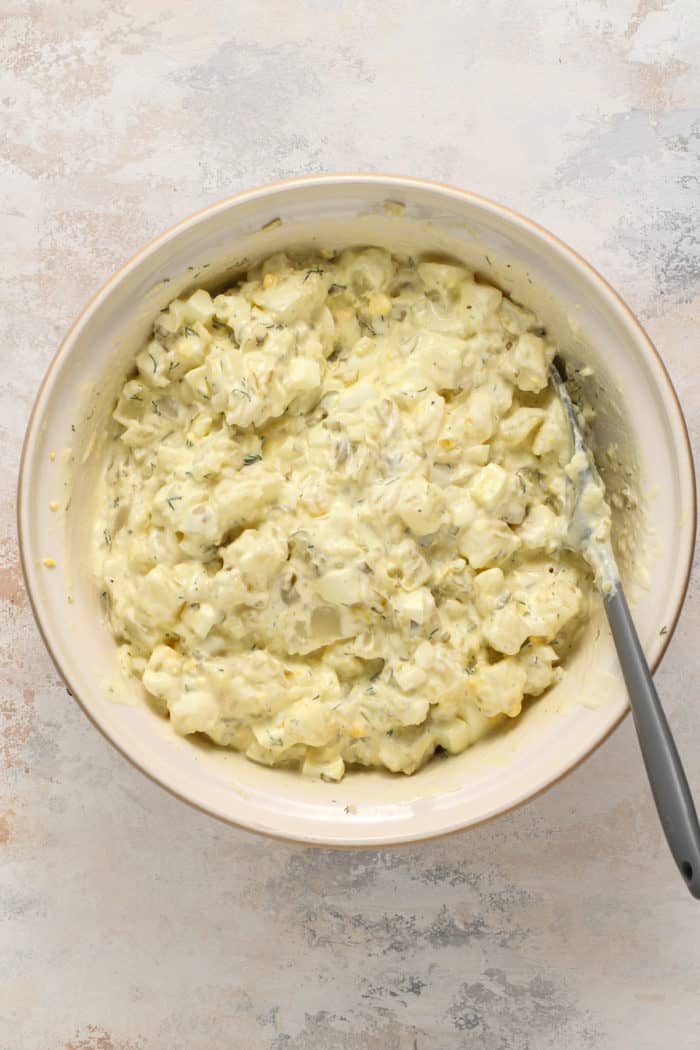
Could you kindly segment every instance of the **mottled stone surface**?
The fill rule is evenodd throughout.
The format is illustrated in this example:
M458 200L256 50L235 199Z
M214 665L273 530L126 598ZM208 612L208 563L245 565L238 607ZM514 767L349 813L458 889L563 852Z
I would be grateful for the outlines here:
M677 1050L700 1046L700 906L691 902L667 854L650 801L629 719L594 757L548 795L488 826L438 843L395 851L343 854L278 844L228 829L183 806L142 777L110 748L66 695L34 629L19 574L14 531L14 487L21 440L35 390L63 331L97 285L150 235L210 201L257 182L316 170L365 169L421 174L461 184L513 205L561 234L607 275L648 325L678 385L697 449L700 408L697 361L700 342L700 75L700 11L695 0L559 0L474 2L221 0L205 5L139 0L5 1L0 69L2 235L0 550L0 844L0 1047L4 1050L443 1050L471 1046L494 1050L655 1050L669 1039ZM697 571L683 619L658 677L696 792L700 793L700 711L697 702L700 575Z

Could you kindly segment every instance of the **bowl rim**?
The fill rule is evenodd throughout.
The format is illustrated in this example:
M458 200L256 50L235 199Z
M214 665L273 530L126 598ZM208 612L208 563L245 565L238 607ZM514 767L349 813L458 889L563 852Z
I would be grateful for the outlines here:
M690 510L691 538L675 609L651 669L652 674L658 669L675 631L688 592L698 525L697 480L688 427L678 395L662 357L646 330L632 310L602 274L571 246L538 222L510 207L478 193L434 179L381 172L351 172L323 172L264 183L226 196L189 214L152 237L123 262L98 288L82 308L60 342L49 363L36 393L27 424L20 457L17 486L16 519L21 569L34 620L47 651L70 696L75 699L87 717L117 751L145 776L179 800L226 825L276 840L319 847L349 850L396 847L443 838L478 827L515 810L544 794L574 771L608 740L630 711L629 702L605 731L584 752L535 790L485 816L454 827L413 836L409 834L386 841L329 841L322 836L288 835L277 829L257 827L214 810L182 793L131 755L110 730L99 722L63 670L51 639L51 625L32 589L32 574L25 542L24 517L26 472L30 446L37 428L39 408L58 366L67 355L79 329L111 291L142 259L183 230L195 225L201 220L238 203L273 195L278 191L303 186L319 186L357 182L432 191L476 205L484 210L505 217L534 233L571 259L586 272L623 314L638 339L654 357L675 409L681 443L677 448L685 452L690 483Z

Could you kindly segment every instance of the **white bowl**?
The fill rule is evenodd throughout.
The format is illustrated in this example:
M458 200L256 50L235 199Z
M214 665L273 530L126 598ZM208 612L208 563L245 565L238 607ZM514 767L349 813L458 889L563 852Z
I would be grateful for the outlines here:
M21 465L18 510L22 561L33 610L47 647L71 692L110 741L140 769L182 799L223 820L260 832L316 844L363 846L408 842L462 829L510 809L553 783L595 749L629 709L602 612L598 610L561 684L533 704L513 724L459 756L435 760L411 778L377 772L350 772L339 785L304 779L296 773L257 766L240 755L177 738L166 721L148 709L136 684L120 679L114 643L102 615L88 556L95 474L100 468L101 441L116 393L156 312L189 286L225 284L244 262L288 247L380 244L398 252L446 251L497 282L519 300L535 308L570 360L592 362L600 394L597 427L603 445L615 441L622 451L622 468L606 471L611 489L637 491L642 503L621 512L615 525L631 538L625 573L630 584L648 569L648 589L640 588L633 611L649 662L657 665L671 637L687 587L695 529L695 489L692 461L683 416L663 363L638 322L605 281L567 246L530 221L494 203L456 189L415 179L365 175L332 175L290 181L237 194L183 221L140 251L92 299L61 344L40 389L27 432ZM44 558L55 558L56 568L45 567Z

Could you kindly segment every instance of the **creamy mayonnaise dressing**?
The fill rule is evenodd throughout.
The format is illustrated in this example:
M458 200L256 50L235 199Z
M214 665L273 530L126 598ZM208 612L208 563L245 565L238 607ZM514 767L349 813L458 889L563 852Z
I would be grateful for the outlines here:
M181 734L203 733L261 763L297 765L307 774L338 780L353 762L411 774L440 747L453 754L466 748L503 716L517 717L525 697L541 695L561 674L558 662L587 611L590 578L583 560L566 551L564 509L570 446L565 414L547 378L554 351L534 316L458 265L398 258L370 247L299 261L279 253L251 271L235 288L212 299L204 288L173 302L155 321L152 338L136 358L136 372L123 386L114 415L121 431L110 447L96 530L97 575L126 672L138 676Z
M591 452L586 447L576 450L565 470L573 485L575 494L567 532L567 542L573 550L580 551L594 573L596 585L602 594L607 596L613 593L620 579L611 544L611 527L612 519L610 507L606 499L605 487L596 469Z

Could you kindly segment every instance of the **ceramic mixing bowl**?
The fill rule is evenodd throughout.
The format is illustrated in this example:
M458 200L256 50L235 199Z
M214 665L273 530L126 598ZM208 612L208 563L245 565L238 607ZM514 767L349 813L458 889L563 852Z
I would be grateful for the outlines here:
M633 612L650 664L657 665L670 639L687 587L695 527L695 485L686 429L678 401L659 355L630 311L599 274L562 242L521 215L464 191L416 179L363 175L329 175L296 180L244 192L204 209L156 238L114 275L85 308L60 347L41 386L31 418L22 457L18 510L22 558L30 599L44 640L71 693L106 737L140 769L181 799L230 823L268 834L311 843L360 847L414 841L465 828L510 809L557 781L601 744L629 708L602 610L597 608L561 682L511 724L460 755L435 759L411 778L374 771L350 772L338 785L302 778L298 773L255 765L242 756L176 736L168 723L146 704L139 683L123 680L116 662L117 648L104 619L89 559L95 481L102 467L102 440L116 395L155 316L173 297L197 286L224 287L251 261L280 250L376 244L401 253L439 252L454 256L536 311L569 362L591 365L590 392L597 409L595 434L605 480L613 497L625 579L634 599Z

